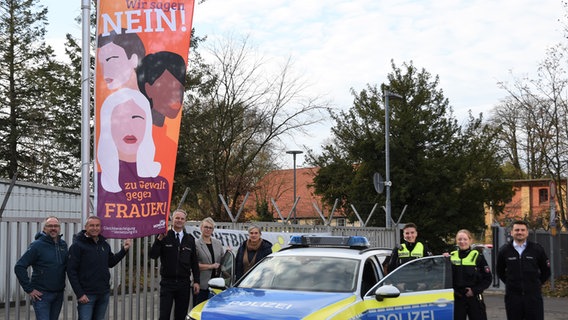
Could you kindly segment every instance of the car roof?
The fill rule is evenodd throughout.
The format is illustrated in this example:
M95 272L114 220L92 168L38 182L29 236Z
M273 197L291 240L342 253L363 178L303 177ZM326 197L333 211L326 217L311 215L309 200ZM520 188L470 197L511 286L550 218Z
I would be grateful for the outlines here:
M270 256L310 256L333 257L357 259L362 259L372 255L389 256L393 250L385 248L377 248L355 249L340 247L290 247L271 254Z

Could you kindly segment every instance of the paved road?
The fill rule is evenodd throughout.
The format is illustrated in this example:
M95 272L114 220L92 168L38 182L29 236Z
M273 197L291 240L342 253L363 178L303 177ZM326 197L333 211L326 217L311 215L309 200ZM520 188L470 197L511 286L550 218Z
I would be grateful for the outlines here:
M506 320L506 315L504 301L504 294L499 291L487 291L484 295L487 308L488 320ZM568 298L556 298L544 297L545 320L568 320Z
M503 291L495 290L487 290L484 295L487 308L488 320L505 320L506 316L504 302L504 296ZM554 298L544 297L545 316L545 320L568 320L568 298ZM4 309L0 309L0 320L4 319ZM71 315L74 309L69 311L69 315L68 319L72 319L76 315ZM12 313L9 317L10 320L16 319L12 309ZM30 311L30 320L34 320L35 318L32 311ZM157 309L157 304L153 307ZM60 320L65 317L60 316ZM25 317L21 318L25 320Z

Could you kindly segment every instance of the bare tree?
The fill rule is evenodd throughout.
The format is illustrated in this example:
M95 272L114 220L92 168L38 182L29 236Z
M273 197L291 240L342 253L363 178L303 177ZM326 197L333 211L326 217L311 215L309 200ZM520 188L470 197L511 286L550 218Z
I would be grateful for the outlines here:
M499 83L508 93L510 97L495 109L492 120L494 126L501 131L501 142L508 158L518 174L517 178L550 178L557 182L556 195L561 208L561 220L566 221L566 209L565 202L566 186L560 183L568 171L568 81L565 68L567 48L561 44L549 49L544 60L540 63L536 79L523 78L515 80L513 84Z
M231 38L214 44L209 48L210 64L205 64L201 61L190 65L190 72L198 72L202 75L201 84L193 90L185 106L180 136L180 148L176 170L176 184L174 192L181 191L187 187L191 188L189 205L203 214L213 214L224 220L223 209L218 197L222 195L233 213L237 211L245 194L253 189L256 182L269 171L275 169L275 154L282 147L282 138L300 132L305 132L309 126L320 121L325 107L320 98L307 95L308 84L300 77L294 75L291 60L287 60L281 67L276 67L249 46L248 39L236 40Z

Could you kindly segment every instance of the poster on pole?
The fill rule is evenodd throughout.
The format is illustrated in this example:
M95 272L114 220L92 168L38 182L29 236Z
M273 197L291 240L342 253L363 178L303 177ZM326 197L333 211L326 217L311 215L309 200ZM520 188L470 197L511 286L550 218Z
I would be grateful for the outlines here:
M98 0L95 70L95 183L96 215L102 219L102 234L108 238L136 238L165 232L168 221L181 118L181 114L195 0L161 1L119 0Z

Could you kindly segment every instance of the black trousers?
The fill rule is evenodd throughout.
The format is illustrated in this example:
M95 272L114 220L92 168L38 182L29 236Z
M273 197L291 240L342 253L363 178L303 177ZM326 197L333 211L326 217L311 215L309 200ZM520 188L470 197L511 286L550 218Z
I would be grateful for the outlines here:
M193 304L194 307L201 303L202 302L208 300L210 294L209 289L203 290L201 289L197 295L194 295Z
M160 283L160 309L159 320L169 320L173 304L174 306L174 320L185 320L188 312L190 298L192 289L190 280L181 280L162 279Z
M524 295L512 293L505 293L505 303L507 318L509 320L544 320L544 311L542 295L540 293L534 294L526 294Z
M475 297L467 297L463 296L459 297L456 294L454 297L454 320L466 320L466 318L470 320L487 320L486 310L484 301Z

